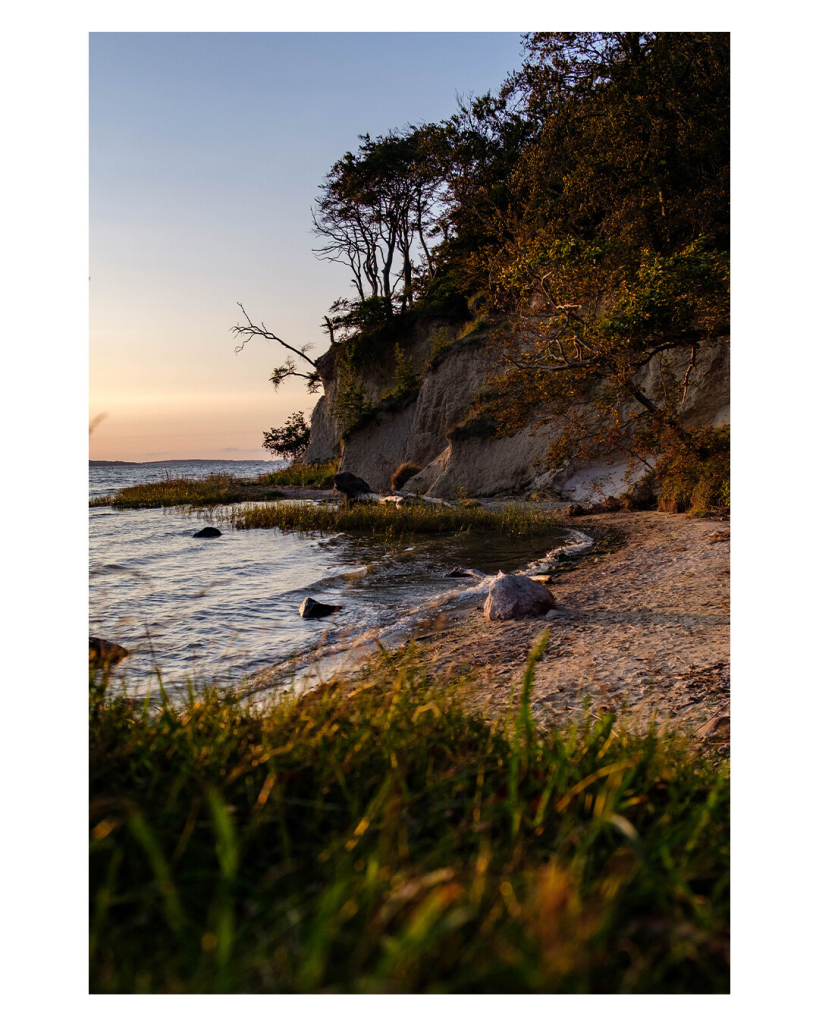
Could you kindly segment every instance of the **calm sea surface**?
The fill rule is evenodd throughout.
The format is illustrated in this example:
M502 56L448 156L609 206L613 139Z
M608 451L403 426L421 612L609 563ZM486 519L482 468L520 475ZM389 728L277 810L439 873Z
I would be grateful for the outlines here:
M120 668L130 690L138 694L154 688L158 671L170 689L202 681L236 682L270 665L308 654L320 645L324 651L342 648L366 634L381 638L401 636L401 625L432 603L468 597L481 589L473 580L446 579L443 574L457 564L490 574L521 568L539 559L566 539L565 533L526 541L463 534L447 537L420 537L390 547L374 538L301 536L276 530L237 530L219 522L223 535L215 539L193 539L204 523L175 509L122 510L90 508L90 634L120 643L132 652ZM90 466L90 494L95 496L170 474L201 477L218 470L249 477L272 468L271 463L241 462L231 463L180 462L172 466ZM297 610L306 596L343 607L339 613L322 620L302 620Z

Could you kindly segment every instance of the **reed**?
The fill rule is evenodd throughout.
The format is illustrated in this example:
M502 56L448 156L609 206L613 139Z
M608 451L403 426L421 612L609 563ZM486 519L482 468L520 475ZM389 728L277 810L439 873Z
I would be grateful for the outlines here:
M225 511L222 517L238 529L276 528L286 531L328 533L343 531L374 533L392 536L420 533L449 533L459 531L471 531L477 533L500 533L514 537L536 536L556 532L560 525L555 517L533 506L511 504L498 511L464 503L448 506L432 504L421 501L402 504L367 502L316 503L300 502L277 502L254 506L244 506Z
M216 473L201 479L168 476L160 480L125 488L113 494L92 499L89 503L90 507L110 506L116 508L149 508L179 506L203 507L257 500L258 501L272 500L283 496L282 492L266 482L266 477L242 478L226 473Z
M191 689L184 703L130 701L98 676L92 678L90 726L91 852L91 991L103 993L707 993L728 991L728 774L672 736L631 735L608 716L571 730L546 731L534 722L527 706L531 664L506 724L488 722L465 706L469 677L438 679L411 652L403 657L385 655L351 684L333 683L300 699L282 696L263 710L253 708L236 692ZM533 652L532 661L545 655L545 641Z
M314 489L329 489L333 487L333 478L338 470L339 458L325 462L310 464L295 464L259 477L259 482L271 486L303 487Z

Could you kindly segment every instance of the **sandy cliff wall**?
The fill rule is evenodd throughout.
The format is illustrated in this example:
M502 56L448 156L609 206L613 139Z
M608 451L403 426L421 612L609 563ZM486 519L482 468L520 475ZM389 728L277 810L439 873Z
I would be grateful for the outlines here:
M485 336L477 332L453 343L430 361L430 338L439 325L427 325L417 330L405 347L417 367L428 365L417 393L398 402L388 401L376 406L373 416L341 446L339 424L331 412L338 382L328 359L325 393L313 412L311 445L307 456L311 461L333 457L343 447L341 469L363 477L376 491L389 491L391 475L403 461L424 467L407 485L409 489L442 499L462 494L485 496L511 491L548 489L567 499L582 500L599 495L620 495L646 468L631 470L625 456L615 456L584 464L570 463L557 473L547 473L541 461L564 424L558 417L541 425L533 422L529 428L509 438L489 437L484 423L472 415L473 402L491 370ZM727 340L701 347L696 374L679 414L685 427L720 426L729 421L729 348ZM661 357L655 357L634 380L649 397L657 399L662 396ZM389 365L384 361L365 377L369 402L376 402L390 378ZM680 379L688 362L688 351L665 355L666 365ZM622 409L625 414L641 409L636 405Z

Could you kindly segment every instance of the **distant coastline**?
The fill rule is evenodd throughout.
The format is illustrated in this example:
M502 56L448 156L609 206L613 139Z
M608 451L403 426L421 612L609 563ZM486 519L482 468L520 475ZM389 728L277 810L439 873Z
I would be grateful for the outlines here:
M173 465L183 463L214 463L237 464L249 462L263 462L268 461L263 458L248 460L206 459L190 458L192 459L178 459L140 462L116 460L89 460L89 466L150 466Z

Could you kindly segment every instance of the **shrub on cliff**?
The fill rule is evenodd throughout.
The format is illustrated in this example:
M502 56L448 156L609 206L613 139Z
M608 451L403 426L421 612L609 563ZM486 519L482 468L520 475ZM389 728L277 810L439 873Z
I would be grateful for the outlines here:
M659 510L673 513L687 511L696 515L728 513L730 509L729 490L730 464L730 429L726 427L717 429L706 427L691 435L687 444L671 439L654 468L659 485L658 504Z
M391 486L392 490L399 490L403 488L405 483L420 472L422 467L409 462L403 462L392 475L391 480Z
M300 462L309 444L310 436L310 428L306 422L302 411L291 413L283 427L264 432L263 447L274 455L284 458L289 458L295 462Z

